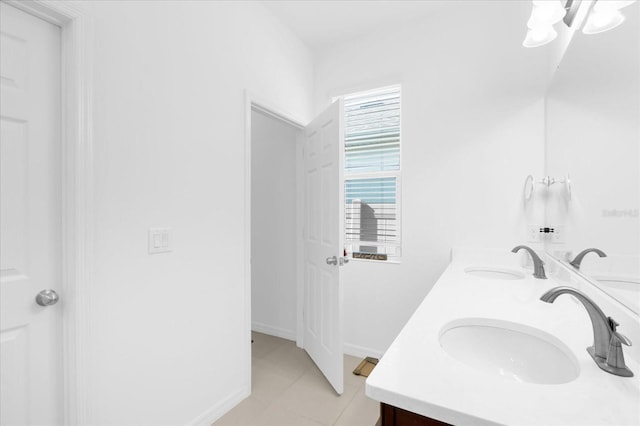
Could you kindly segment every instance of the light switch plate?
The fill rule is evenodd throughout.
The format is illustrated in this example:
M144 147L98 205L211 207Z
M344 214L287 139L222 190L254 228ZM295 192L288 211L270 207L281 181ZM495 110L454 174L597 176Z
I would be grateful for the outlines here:
M171 244L171 229L167 228L150 228L148 232L148 253L153 254L170 252L172 251Z
M527 227L527 242L531 243L542 242L549 242L553 244L560 244L565 243L564 228L563 226L559 226L549 227L549 232L542 232L542 228L543 229L547 228L547 226L529 224Z

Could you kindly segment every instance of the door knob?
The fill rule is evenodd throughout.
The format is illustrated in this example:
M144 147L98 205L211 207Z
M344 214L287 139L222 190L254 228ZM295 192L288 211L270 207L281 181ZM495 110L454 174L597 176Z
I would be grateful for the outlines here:
M37 304L41 306L48 306L56 304L58 302L59 298L58 294L53 290L47 289L41 291L37 294L35 299Z
M334 256L326 258L326 263L329 265L337 265L338 261L336 256Z

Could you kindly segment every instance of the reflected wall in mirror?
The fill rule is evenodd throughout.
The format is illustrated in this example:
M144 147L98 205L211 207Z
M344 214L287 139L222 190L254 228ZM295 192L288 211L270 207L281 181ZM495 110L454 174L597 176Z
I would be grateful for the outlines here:
M561 191L560 185L551 186L546 208L546 223L560 228L564 234L561 244L548 242L546 249L549 254L567 253L572 259L584 249L594 247L606 253L607 257L600 257L595 253L589 253L582 260L578 270L593 283L636 313L640 314L640 35L640 4L636 2L623 10L627 20L617 28L603 33L591 35L576 32L552 80L547 95L546 130L546 175L555 177L571 176L572 196L570 201Z

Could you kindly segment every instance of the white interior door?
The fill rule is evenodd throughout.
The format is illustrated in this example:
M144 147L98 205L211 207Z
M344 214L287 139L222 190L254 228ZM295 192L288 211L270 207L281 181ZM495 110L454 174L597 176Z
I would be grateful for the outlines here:
M61 304L41 306L36 303L36 295L44 288L59 292L61 271L60 125L60 52L60 28L0 2L0 148L0 384L0 424L5 425L62 425ZM50 303L54 299L45 297L40 303Z
M304 242L304 302L303 313L304 345L305 349L334 388L339 395L343 393L343 367L342 290L340 280L340 267L343 263L342 223L343 219L343 192L340 187L343 170L342 100L334 103L310 124L305 128L304 150L304 185L305 197L303 238Z

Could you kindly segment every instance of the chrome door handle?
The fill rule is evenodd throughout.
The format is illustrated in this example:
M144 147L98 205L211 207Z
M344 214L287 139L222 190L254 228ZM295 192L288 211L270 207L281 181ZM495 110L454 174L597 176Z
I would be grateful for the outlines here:
M41 291L37 294L35 299L37 304L41 306L48 306L56 304L58 302L59 298L58 294L53 290L47 289Z
M335 256L330 257L326 258L326 263L329 265L337 265L338 263L337 257Z

